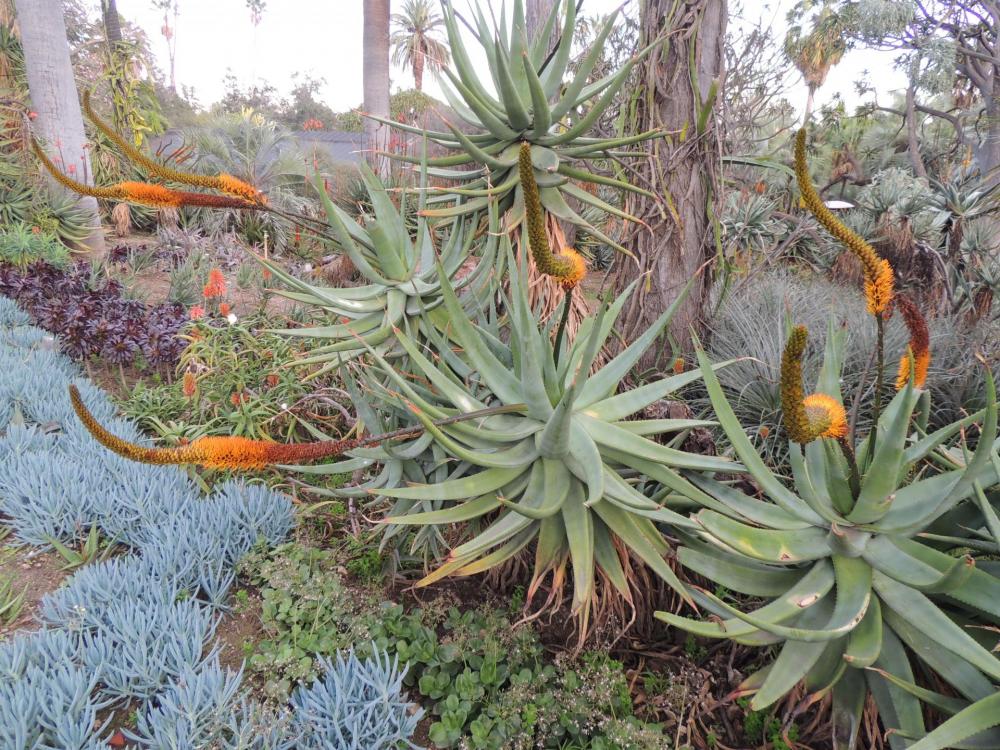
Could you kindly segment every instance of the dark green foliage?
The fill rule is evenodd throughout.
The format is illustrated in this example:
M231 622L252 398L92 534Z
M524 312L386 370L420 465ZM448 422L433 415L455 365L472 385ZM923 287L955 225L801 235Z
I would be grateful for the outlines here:
M263 623L269 638L255 646L248 668L264 679L266 694L282 701L296 684L315 678L316 661L354 642L364 655L369 643L399 659L400 668L407 667L405 683L435 719L429 730L434 747L479 750L530 750L536 748L606 750L655 750L666 740L658 727L636 720L622 664L602 654L589 654L576 661L567 656L547 664L537 633L529 626L514 627L502 608L487 606L464 612L436 601L407 613L400 604L380 603L373 594L344 586L337 571L341 557L335 552L289 543L270 556L256 552L244 562L243 571L261 591Z

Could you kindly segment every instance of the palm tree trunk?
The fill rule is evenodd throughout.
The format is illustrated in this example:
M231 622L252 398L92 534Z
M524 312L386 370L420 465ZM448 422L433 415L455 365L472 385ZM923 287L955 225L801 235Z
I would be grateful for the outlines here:
M390 21L389 0L364 0L363 59L363 76L364 108L366 112L386 118L390 116L389 75ZM367 118L365 124L366 145L372 169L384 179L388 177L389 169L388 160L377 153L387 151L389 142L389 127Z
M812 111L813 111L816 88L814 85L807 85L807 96L803 118L803 126L808 126Z
M674 317L668 336L686 350L691 330L703 328L702 312L709 290L708 262L716 255L714 218L720 203L720 144L713 111L718 83L723 79L727 0L644 0L640 7L640 49L658 40L665 40L644 62L634 94L635 118L628 128L635 133L661 127L673 137L655 139L648 144L648 157L638 167L640 185L656 194L657 199L630 199L626 207L648 226L635 226L627 242L637 260L624 258L616 264L615 285L620 292L639 276L646 277L629 300L620 321L624 341L631 342L674 301L691 279L694 286ZM652 347L639 365L643 368L669 366L670 348L662 341Z
M78 180L92 183L92 174L79 99L71 63L61 0L15 0L33 110L38 114L35 123L36 132L62 161L65 169L74 172ZM100 224L97 202L94 198L81 197L79 201L91 220L92 232L86 244L92 251L103 252L104 239ZM54 191L65 189L52 181Z
M423 53L419 53L414 56L413 67L413 71L415 87L417 91L422 91L422 86L423 74L425 66L425 57Z

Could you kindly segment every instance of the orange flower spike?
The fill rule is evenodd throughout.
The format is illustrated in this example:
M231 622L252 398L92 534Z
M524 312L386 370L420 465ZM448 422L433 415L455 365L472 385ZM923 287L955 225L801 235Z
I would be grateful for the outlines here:
M907 352L901 357L899 367L896 384L897 391L903 389L910 380L911 355L914 369L914 387L920 389L925 387L931 357L929 345L929 333L926 321L920 310L910 298L900 295L896 300L896 305L900 312L910 334L910 338Z
M55 180L71 191L82 195L109 200L121 200L120 196L114 187L100 187L88 185L77 181L64 174L52 161L33 137L31 143L32 151Z
M804 128L799 130L796 136L794 150L795 172L803 203L825 229L848 248L861 262L865 280L864 284L869 314L876 315L884 313L888 308L893 296L894 278L892 269L888 262L880 257L869 243L838 220L821 199L810 179L806 157L806 132Z
M221 174L213 176L182 172L158 163L146 156L118 133L107 123L96 114L91 105L90 92L86 91L83 96L83 110L94 125L110 139L135 163L145 168L150 174L165 180L210 189L215 189L240 199L254 206L260 207L267 204L266 197L258 190L243 180L228 174ZM191 203L186 205L207 205ZM203 195L197 193L191 195Z
M113 452L133 461L157 465L180 464L195 464L212 469L237 470L258 470L272 464L296 464L337 456L372 440L359 439L336 441L324 441L300 444L283 444L230 436L212 436L199 438L188 444L173 448L155 448L138 445L117 437L101 426L84 404L76 386L69 387L72 405L78 417L93 437L102 445Z
M61 185L76 193L100 199L127 202L159 208L184 206L254 210L261 210L264 205L233 197L173 190L157 184L129 181L105 187L87 185L76 180L59 170L36 141L32 140L32 149L44 166Z

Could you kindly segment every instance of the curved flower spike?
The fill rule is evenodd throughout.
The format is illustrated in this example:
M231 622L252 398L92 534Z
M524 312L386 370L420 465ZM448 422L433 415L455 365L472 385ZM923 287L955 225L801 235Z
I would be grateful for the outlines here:
M91 435L102 445L118 455L137 462L160 465L193 464L212 469L235 470L259 470L273 464L299 464L339 456L357 448L373 446L389 441L420 435L426 428L421 424L382 434L348 440L324 441L296 444L285 444L256 440L235 436L210 436L198 438L189 444L171 448L157 448L138 445L116 436L99 423L83 402L77 387L70 384L69 389L72 406L78 417ZM486 408L438 420L432 423L438 426L504 413L523 412L526 407L522 404ZM410 409L416 411L417 407L410 404Z
M61 185L76 193L100 199L127 202L159 208L171 207L176 208L186 206L262 210L264 205L249 202L243 199L235 197L175 190L157 184L128 181L108 186L93 186L77 181L60 171L36 141L32 140L32 149L44 166Z
M809 176L805 153L806 147L806 132L804 128L798 131L795 142L795 172L803 201L808 209L828 232L845 245L862 263L868 311L873 315L879 315L886 311L893 297L894 278L892 269L887 260L881 258L870 244L838 220L823 202L812 183Z
M130 160L143 167L152 175L164 180L209 189L214 189L253 204L264 205L267 201L263 193L241 179L225 173L217 175L200 175L172 169L149 158L119 134L107 123L100 118L92 108L89 91L85 91L83 97L83 110L94 125L120 148Z
M908 349L900 359L896 385L896 389L900 390L905 387L910 378L911 356L913 364L914 387L920 389L925 387L931 356L929 346L929 333L926 321L920 310L910 298L905 296L897 296L896 301L896 306L899 310L910 334Z
M569 290L578 285L586 277L586 261L574 248L565 248L557 255L551 252L545 225L545 218L531 160L530 143L521 142L519 154L519 171L524 198L529 247L536 265L541 272L555 278L564 289Z

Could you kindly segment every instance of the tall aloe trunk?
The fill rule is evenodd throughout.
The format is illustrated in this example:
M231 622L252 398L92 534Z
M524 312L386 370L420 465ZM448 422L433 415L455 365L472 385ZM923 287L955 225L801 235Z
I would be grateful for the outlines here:
M61 0L15 0L25 61L26 71L33 110L37 113L35 132L62 161L66 171L74 172L77 179L91 183L93 174L86 146L87 142L78 95L71 63ZM78 199L88 214L93 230L86 244L92 251L104 251L104 239L100 224L97 202L94 198L84 197ZM52 190L64 190L61 186L53 183Z
M389 0L364 0L363 59L363 78L364 108L366 112L388 118L390 113L389 76L390 23ZM369 161L374 171L384 179L388 177L389 164L386 158L378 156L377 152L387 150L389 143L389 128L366 118L365 124L366 146L369 150Z
M623 258L617 265L615 284L620 291L640 275L648 280L639 284L624 313L621 328L627 342L635 339L670 305L698 272L702 273L670 325L670 336L685 349L691 329L703 326L702 311L709 289L709 274L704 267L715 254L715 221L720 195L720 144L712 110L724 68L724 43L727 15L727 0L644 0L641 7L641 48L662 38L661 48L650 55L639 74L635 95L635 118L630 127L635 133L661 127L671 135L648 142L649 157L640 165L641 185L655 193L658 198L630 200L627 209L649 225L633 227L628 243L637 260ZM652 346L640 366L666 366L669 346Z

